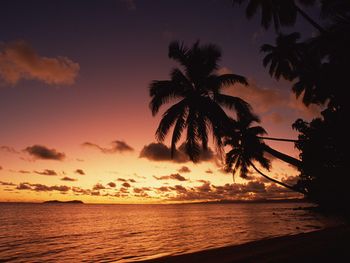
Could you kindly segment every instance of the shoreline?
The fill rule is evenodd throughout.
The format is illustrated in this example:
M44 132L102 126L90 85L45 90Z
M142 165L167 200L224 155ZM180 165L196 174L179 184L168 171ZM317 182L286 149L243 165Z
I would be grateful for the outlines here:
M322 229L311 232L272 238L254 241L242 244L205 250L186 254L176 255L138 261L136 262L153 263L159 263L163 262L172 263L188 263L192 262L211 263L218 262L226 263L261 262L261 263L286 262L350 262L350 252L349 248L350 240L350 225Z

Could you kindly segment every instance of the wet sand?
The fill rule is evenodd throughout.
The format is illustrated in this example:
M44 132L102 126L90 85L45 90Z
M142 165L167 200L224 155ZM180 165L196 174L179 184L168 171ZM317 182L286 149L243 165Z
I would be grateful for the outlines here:
M343 226L341 227L335 227L312 232L261 240L239 245L206 250L182 255L169 256L143 261L141 262L150 262L157 263L161 262L172 263L188 263L192 262L209 263L213 262L217 263L221 262L226 263L245 263L262 262L266 263L289 262L310 262L314 263L321 262L350 262L350 226Z

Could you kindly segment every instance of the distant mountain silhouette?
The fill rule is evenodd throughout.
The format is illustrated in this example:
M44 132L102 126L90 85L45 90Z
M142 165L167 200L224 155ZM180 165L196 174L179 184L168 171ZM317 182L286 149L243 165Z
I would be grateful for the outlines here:
M50 201L45 201L42 203L47 204L85 204L82 201L78 200L65 201L53 200L48 200Z

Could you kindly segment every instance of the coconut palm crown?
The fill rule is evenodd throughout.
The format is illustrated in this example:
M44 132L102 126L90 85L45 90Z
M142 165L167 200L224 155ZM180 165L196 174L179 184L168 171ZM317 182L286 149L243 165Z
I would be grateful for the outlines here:
M168 103L175 102L164 113L157 129L156 134L156 139L162 143L173 125L174 127L171 142L171 155L175 155L176 143L179 141L184 130L186 130L185 149L187 154L193 162L197 162L201 149L206 150L208 146L208 133L213 133L214 142L219 150L222 148L222 136L223 132L227 126L229 118L222 107L235 110L237 116L242 117L253 116L250 105L240 98L227 95L221 93L223 87L239 83L247 85L246 77L234 74L225 74L221 75L217 74L218 64L221 57L221 50L215 45L200 45L199 40L189 48L182 43L175 41L170 43L168 56L180 64L182 68L176 68L171 71L170 76L170 80L156 80L151 83L149 87L149 92L151 99L150 106L153 116L157 114L163 105Z

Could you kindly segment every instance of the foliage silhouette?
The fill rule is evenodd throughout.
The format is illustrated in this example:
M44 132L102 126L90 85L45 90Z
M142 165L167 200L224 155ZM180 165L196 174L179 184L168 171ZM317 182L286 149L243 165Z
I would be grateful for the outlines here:
M259 170L254 164L254 162L259 163L262 168L269 170L271 165L270 161L263 155L267 148L270 149L263 141L260 136L266 134L265 129L260 126L252 126L253 123L259 121L256 119L241 119L237 121L231 119L231 132L224 137L224 142L225 146L230 146L231 150L227 152L225 161L226 165L226 171L231 172L234 176L237 172L243 178L248 178L249 167L251 167L262 176L272 182L280 185L296 192L305 193L304 191L298 189L297 187L286 184L268 176Z
M321 17L327 19L327 28L319 28L319 34L299 43L299 34L295 33L288 35L278 34L275 46L267 45L262 46L261 51L266 53L263 63L265 67L269 66L269 74L278 80L282 78L291 81L292 90L297 97L301 96L303 102L307 107L311 104L321 105L324 109L320 118L316 118L309 122L299 119L293 124L293 128L299 132L299 138L295 145L300 151L300 179L295 187L303 192L313 201L328 209L350 212L348 204L350 200L348 189L350 179L345 172L345 140L346 136L344 127L345 117L349 115L345 101L347 97L348 77L350 73L348 65L350 58L350 2L346 0L321 0ZM270 8L270 13L262 11L265 22L261 24L266 28L273 19L279 19L276 23L284 21L282 9L272 9L291 1L280 1L266 0L256 1L252 0L248 2L256 6L250 14L254 14L258 6L266 9ZM290 19L290 15L286 15L285 19ZM273 12L280 12L273 17ZM244 0L237 0L240 4ZM311 4L315 1L307 1Z
M234 74L227 74L219 75L215 72L218 68L218 63L221 57L221 52L217 46L211 44L207 45L202 45L198 42L194 43L189 49L183 43L175 42L170 43L168 57L178 62L182 66L182 70L178 68L172 70L170 80L157 80L152 82L149 87L151 99L150 106L153 115L157 114L161 106L167 103L176 101L163 115L156 133L156 137L158 141L163 141L168 133L171 127L174 126L171 142L171 150L172 158L175 153L176 148L176 144L180 139L184 129L187 129L185 144L186 152L193 162L197 162L202 147L205 151L208 146L208 133L211 132L219 152L222 146L222 134L228 122L228 118L222 107L229 109L234 109L237 115L241 117L253 117L250 105L240 98L226 95L220 92L223 87L237 83L247 85L246 79L242 76Z
M273 22L276 32L279 32L281 26L291 26L295 24L298 13L299 14L320 32L324 32L325 30L309 16L298 6L295 0L249 0L246 9L246 15L249 19L253 17L260 8L261 12L261 25L266 29L270 28L271 22ZM317 1L313 0L299 0L298 2L303 5L312 5ZM232 0L233 5L237 4L241 5L246 0Z
M302 55L303 51L303 45L296 42L300 38L300 34L296 32L288 35L279 34L276 40L276 46L265 44L261 47L260 51L267 53L263 60L264 67L270 65L269 70L269 74L273 77L279 80L281 76L288 80L292 80L295 78L297 67L301 62Z

